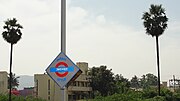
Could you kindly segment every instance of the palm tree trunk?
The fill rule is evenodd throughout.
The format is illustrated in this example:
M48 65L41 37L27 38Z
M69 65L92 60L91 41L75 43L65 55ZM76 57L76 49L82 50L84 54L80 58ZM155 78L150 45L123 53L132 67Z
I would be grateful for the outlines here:
M157 63L158 77L158 94L160 97L160 68L159 64L160 66L159 57L159 47L158 36L156 36L156 42L157 56Z
M10 57L10 74L9 87L9 101L11 101L11 93L12 83L11 85L12 79L12 56L13 48L13 44L11 42L11 46Z

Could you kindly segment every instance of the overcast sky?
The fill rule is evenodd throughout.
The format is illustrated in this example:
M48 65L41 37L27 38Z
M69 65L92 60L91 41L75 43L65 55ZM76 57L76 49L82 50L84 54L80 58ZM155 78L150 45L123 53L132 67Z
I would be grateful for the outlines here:
M166 13L169 19L168 24L168 28L160 38L160 52L161 76L162 80L167 80L172 78L173 75L180 79L180 13L179 0L137 0L139 1L131 0L67 0L67 55L75 62L89 62L89 67L105 65L110 69L111 68L115 74L122 74L125 78L130 78L135 75L139 77L147 73L152 73L157 75L156 58L155 38L150 37L146 34L141 19L143 12L148 11L150 4L161 4L166 9ZM14 46L13 61L13 72L19 75L33 75L37 73L44 73L46 69L53 60L60 52L60 0L0 0L0 32L3 32L4 21L8 18L17 18L18 22L24 26L22 39ZM9 61L10 45L0 36L0 71L4 70L9 71Z

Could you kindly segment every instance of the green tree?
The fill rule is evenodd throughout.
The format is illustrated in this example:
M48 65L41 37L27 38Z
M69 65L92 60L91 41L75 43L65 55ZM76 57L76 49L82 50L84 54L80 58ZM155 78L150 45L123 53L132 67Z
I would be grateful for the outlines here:
M40 98L36 98L31 96L22 97L24 96L14 96L13 94L12 99L14 101L47 101L45 100ZM0 101L8 101L8 96L6 95L0 94Z
M152 98L156 96L157 96L157 92L155 88L151 87L150 87L143 89L143 90L142 94L143 98L147 99Z
M12 79L11 84L13 89L18 87L19 85L19 80L17 80L21 77L15 75L15 73L12 74ZM10 84L9 86L10 82L10 75L9 73L8 80L8 88L10 88Z
M156 38L156 42L157 56L157 62L158 78L158 93L160 96L160 70L159 63L160 65L159 58L159 48L158 37L163 34L163 33L167 27L167 23L168 19L166 16L164 7L163 9L162 6L163 5L156 5L152 4L149 10L149 12L144 12L144 13L142 18L144 26L146 30L146 32L148 35L152 35L151 36Z
M169 89L165 88L161 88L161 96L165 96L163 97L167 100L165 101L174 101L173 98L173 91L172 93Z
M136 89L140 88L140 84L139 79L135 74L134 78L133 76L130 82L132 88L136 88Z
M16 19L14 18L12 19L7 19L7 21L5 21L5 25L3 27L5 31L2 33L3 39L7 41L9 44L10 42L11 47L10 56L10 82L12 81L12 59L13 45L17 43L21 38L22 35L21 30L23 27L19 24L18 24ZM9 83L10 90L9 95L9 101L11 101L11 89L12 87L11 83Z
M140 80L140 84L143 89L149 88L150 87L158 85L157 84L157 77L154 75L150 73L147 74L142 76L142 78Z
M116 93L125 93L129 91L130 85L130 81L129 83L128 79L125 78L120 74L121 75L117 74L115 75L116 89Z
M157 77L154 75L150 73L149 73L145 75L147 76L146 77L147 81L146 79L148 85L152 86L156 86L157 84Z
M140 84L141 88L145 89L145 88L149 87L147 84L146 80L146 76L144 75L142 75L142 78L140 80Z
M114 79L113 75L115 74L112 73L112 69L107 69L107 67L105 66L101 66L99 67L93 67L90 72L90 73L92 80L91 85L93 89L93 92L99 92L101 96L105 96L110 95L114 92L115 82L114 84Z

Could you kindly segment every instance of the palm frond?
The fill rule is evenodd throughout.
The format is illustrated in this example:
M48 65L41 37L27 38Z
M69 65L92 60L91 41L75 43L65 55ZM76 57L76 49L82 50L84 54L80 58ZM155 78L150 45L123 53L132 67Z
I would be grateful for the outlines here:
M20 40L22 35L21 30L23 28L22 25L18 24L16 19L14 18L12 19L7 19L7 21L5 21L5 25L3 27L5 30L2 34L3 37L8 43L15 44Z
M156 36L159 36L164 32L167 27L167 23L168 19L165 13L165 9L161 7L163 6L161 5L156 5L152 4L149 9L149 12L144 12L142 17L144 28L145 26L146 32L148 35Z

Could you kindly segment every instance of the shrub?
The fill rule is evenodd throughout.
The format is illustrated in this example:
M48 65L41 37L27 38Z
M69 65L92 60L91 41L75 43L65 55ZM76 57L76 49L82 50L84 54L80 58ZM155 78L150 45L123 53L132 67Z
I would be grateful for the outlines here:
M34 98L31 96L26 97L18 96L12 96L12 101L47 101L39 98ZM8 101L8 95L4 95L0 94L0 101Z

